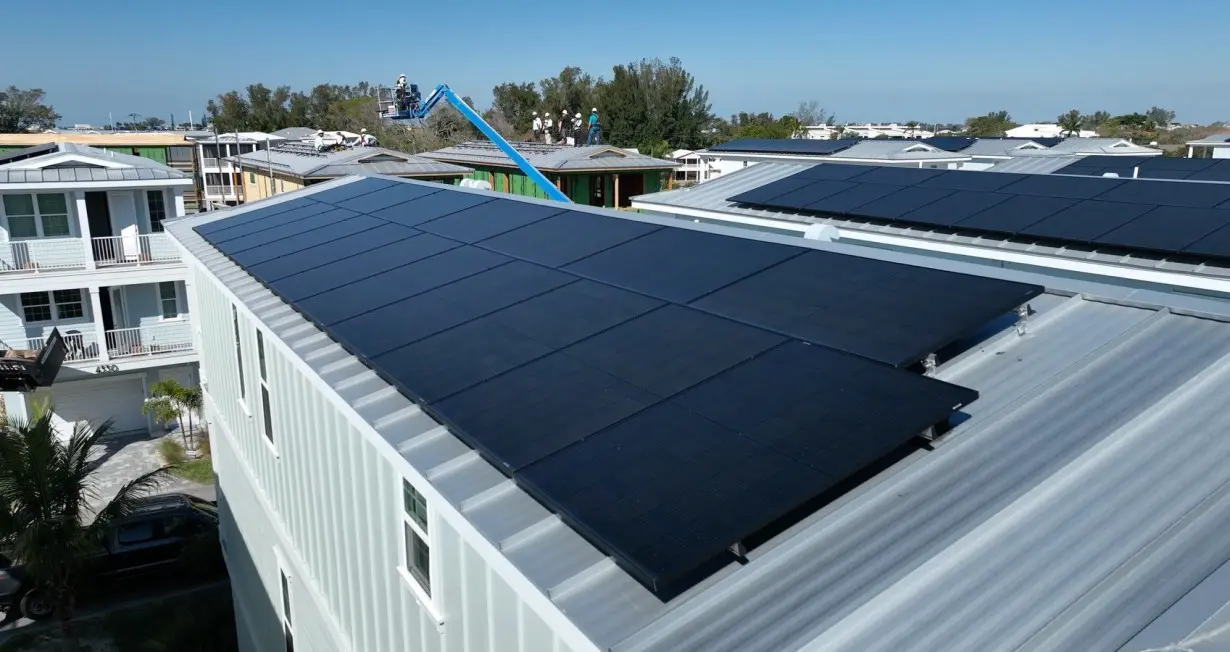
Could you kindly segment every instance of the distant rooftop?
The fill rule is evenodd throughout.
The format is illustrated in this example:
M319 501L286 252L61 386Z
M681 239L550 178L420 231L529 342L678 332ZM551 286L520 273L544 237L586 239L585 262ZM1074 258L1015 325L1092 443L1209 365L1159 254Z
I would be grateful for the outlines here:
M377 147L360 147L329 152L317 152L311 144L294 142L276 144L268 151L259 151L231 157L227 159L259 169L272 167L274 171L302 177L323 178L332 178L350 175L383 174L401 177L424 177L459 176L472 172L471 168Z
M1205 137L1201 139L1187 142L1186 144L1192 146L1230 147L1230 132L1220 132Z
M234 143L238 142L247 143L263 143L269 141L281 141L286 139L283 137L263 132L230 132L214 135L212 132L205 135L190 137L190 140L203 143Z
M670 169L680 166L677 162L655 158L607 145L573 147L565 145L549 145L540 143L516 142L512 146L538 169L557 172L566 172L592 170L657 169ZM442 161L472 165L514 167L514 162L494 144L483 141L471 141L420 155L424 157Z
M61 142L57 143L46 143L0 155L0 183L52 183L181 180L191 179L188 174L150 159L87 146L74 143Z
M125 132L97 133L58 132L54 133L26 133L22 134L0 133L0 146L21 146L26 147L50 143L77 143L88 145L105 147L112 146L183 146L192 144L185 136L185 132Z

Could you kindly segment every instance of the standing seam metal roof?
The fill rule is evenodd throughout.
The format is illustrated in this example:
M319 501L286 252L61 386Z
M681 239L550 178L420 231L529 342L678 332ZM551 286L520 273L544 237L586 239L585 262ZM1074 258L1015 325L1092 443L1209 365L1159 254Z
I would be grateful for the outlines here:
M245 211L241 209L188 217L168 227L175 238L344 398L600 647L624 652L776 652L792 650L930 651L1117 648L1230 558L1230 437L1225 437L1224 398L1230 390L1230 326L1219 302L1053 279L1047 284L1108 292L1108 301L1052 293L1038 298L1023 336L1010 329L940 366L937 377L980 390L981 397L934 451L919 451L750 553L748 565L733 564L670 603L664 605L538 505L403 397L387 398L389 386L196 234L194 226ZM972 269L958 263L805 240L805 246L960 271ZM1218 311L1216 318L1142 303L1153 299ZM793 244L798 240L700 225L694 228ZM979 269L983 275L1039 282L1039 275ZM333 181L273 199L281 202L339 185Z
M338 151L317 153L310 145L289 144L227 158L255 170L267 170L271 165L275 172L281 172L304 177L321 177L332 178L350 175L381 174L396 176L459 176L472 172L471 168L432 160L379 147L359 147ZM379 158L384 160L364 162L368 158Z
M188 174L150 159L62 141L45 153L0 166L0 183L60 183L171 180L189 179ZM102 167L70 162L61 167L41 169L35 167L41 159L48 159L63 154L69 154L110 164L119 164L125 166L117 168Z
M537 169L560 172L587 170L614 170L669 169L681 166L678 162L655 158L611 146L586 146L548 145L541 143L516 142L510 144ZM492 143L481 141L472 141L419 155L427 158L470 165L486 165L515 167L515 163Z

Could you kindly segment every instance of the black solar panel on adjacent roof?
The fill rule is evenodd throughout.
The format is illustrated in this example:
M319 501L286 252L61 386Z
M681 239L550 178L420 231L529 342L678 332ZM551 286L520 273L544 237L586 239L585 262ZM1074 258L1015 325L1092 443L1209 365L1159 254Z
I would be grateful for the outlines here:
M861 139L822 140L816 139L737 139L710 147L708 151L719 152L735 152L783 154L829 155L845 150L858 143Z
M727 236L420 184L387 185L359 182L327 191L333 202L371 211L365 214L302 202L282 211L275 205L209 224L218 248L527 489L665 600L729 559L724 551L803 504L836 496L849 479L977 397L974 392L891 367L916 361L1035 296L1041 288ZM894 212L947 189L851 185L899 191L901 203L878 205ZM593 481L604 489L600 495L583 489ZM833 181L805 178L806 186ZM242 228L242 237L220 238Z
M1065 169L1069 175L1026 175L894 167L876 167L822 164L774 182L780 184L811 181L790 194L760 202L742 202L761 207L941 228L964 233L986 233L1085 246L1140 250L1151 255L1174 254L1230 257L1220 240L1198 243L1230 223L1230 184L1098 177L1107 163L1122 165L1128 157L1105 156L1096 161L1077 161ZM1201 174L1222 168L1222 163L1182 163L1173 159L1160 164L1156 173ZM842 181L813 179L818 169ZM1157 163L1155 158L1140 159L1142 167ZM729 199L741 202L756 190Z
M949 152L958 152L969 147L977 141L977 138L954 136L939 136L925 139L922 142Z

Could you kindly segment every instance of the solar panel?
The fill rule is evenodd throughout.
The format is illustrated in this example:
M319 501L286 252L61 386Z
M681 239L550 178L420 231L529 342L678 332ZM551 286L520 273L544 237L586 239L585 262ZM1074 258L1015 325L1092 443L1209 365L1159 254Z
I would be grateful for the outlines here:
M273 242L266 242L243 249L238 249L230 255L233 261L244 265L255 265L320 245L328 244L351 235L362 233L387 225L387 223L367 215L359 215L348 219L332 222L321 227L297 233Z
M301 220L325 213L331 213L338 210L330 205L322 203L316 203L284 211L277 211L271 214L264 214L262 210L252 214L239 215L248 219L238 221L229 228L217 230L201 235L213 244L217 245L249 236L270 229L287 225L297 224Z
M909 167L878 166L869 168L867 172L856 177L859 183L878 183L894 185L911 186L947 174L944 170Z
M1158 156L1154 157L1146 157L1134 164L1151 171L1162 170L1178 170L1195 172L1208 168L1217 163L1218 159L1179 158L1173 157Z
M922 142L949 152L958 152L966 149L978 141L976 138L968 137L946 136L940 136L924 139Z
M507 257L473 247L463 246L436 255L390 269L336 288L317 293L298 301L299 308L316 323L327 326L337 323L426 291L509 262Z
M1099 196L1118 185L1125 183L1121 180L1096 178L1053 176L1049 175L1028 175L1027 177L1000 189L1000 192L1015 194L1077 199L1090 199Z
M840 214L849 212L863 205L901 190L902 186L877 184L862 184L819 200L807 206L805 210L820 212L836 213Z
M431 221L449 214L461 211L494 200L489 196L456 192L437 192L370 213L375 217L394 223L413 227L424 222Z
M405 264L444 252L459 246L456 242L428 234L423 234L374 248L370 248L361 256L346 257L330 263L321 265L275 280L266 280L267 284L287 301L295 302L369 277Z
M729 198L728 201L744 203L762 203L767 202L777 197L811 184L813 180L809 178L796 178L792 177L772 182L758 187L754 189Z
M1204 237L1194 243L1183 248L1183 254L1202 255L1230 258L1230 225L1224 226Z
M234 254L275 243L296 235L336 224L360 216L357 213L343 209L334 209L326 212L319 213L290 222L255 232L232 237L230 231L223 232L214 237L226 238L217 243L226 247L229 253Z
M1078 242L1087 242L1126 223L1150 210L1153 206L1102 201L1083 201L1062 210L1049 217L1018 230L1022 234L1031 236Z
M858 184L840 181L832 181L820 180L798 189L773 198L772 202L775 207L801 208L842 191L855 187Z
M341 185L331 189L314 192L311 197L317 201L335 204L388 187L396 185L407 185L400 182L382 178L370 177L364 177L356 181Z
M1098 236L1095 241L1100 244L1165 252L1181 251L1228 224L1227 212L1218 210L1183 208L1161 206L1141 215L1112 231Z
M1028 175L1009 173L986 174L974 171L948 171L924 180L917 185L921 187L938 188L953 190L980 191L990 192L999 190L1027 177Z
M493 313L486 318L554 349L562 348L664 305L661 301L604 284L583 279Z
M907 366L974 331L1041 293L1038 287L866 259L852 261L841 255L811 251L723 288L691 304L697 308L895 366Z
M470 244L525 226L560 213L566 210L558 206L548 206L526 203L490 202L470 208L421 224L417 227L421 230Z
M1215 164L1205 169L1191 174L1187 179L1195 181L1207 181L1230 182L1230 160L1217 160Z
M320 206L322 212L330 209L327 204L323 204L312 199L303 197L279 202L266 206L253 205L251 209L226 219L200 225L193 229L208 239L209 235L252 221L259 220L289 211L309 206Z
M944 226L950 226L989 208L1011 199L1012 195L987 192L965 191L957 191L952 194L901 215L896 219L905 222ZM920 191L928 188L918 187Z
M710 147L708 151L721 152L774 153L822 155L830 155L846 149L858 143L861 139L822 140L816 139L762 139L750 138L733 140Z
M789 246L681 229L664 229L593 255L564 267L567 271L595 280L670 301L687 302L800 253L799 249Z
M252 263L237 261L246 267L253 276L267 283L350 257L370 251L372 242L382 242L390 245L422 233L414 229L393 224L385 223L373 229L338 238L329 242L262 262Z
M626 220L615 220L583 212L569 211L479 242L478 246L536 263L553 267L562 266L601 251L659 230L658 226Z
M859 214L871 217L890 219L895 219L905 214L936 202L954 193L954 191L934 188L906 187L898 191L858 207Z
M995 233L1014 234L1031 225L1077 203L1075 199L1070 199L1023 195L1013 195L1007 200L955 223L954 228L961 230L975 230Z
M1099 197L1104 200L1157 205L1199 208L1212 208L1230 201L1230 184L1194 183L1180 183L1146 180L1137 180L1131 183L1120 184Z
M850 164L823 163L803 170L788 178L793 179L831 180L836 181L846 180L865 173L869 171L871 166Z
M370 213L440 192L443 186L437 184L433 187L423 185L407 184L399 184L388 187L342 201L334 202L338 207L365 213Z

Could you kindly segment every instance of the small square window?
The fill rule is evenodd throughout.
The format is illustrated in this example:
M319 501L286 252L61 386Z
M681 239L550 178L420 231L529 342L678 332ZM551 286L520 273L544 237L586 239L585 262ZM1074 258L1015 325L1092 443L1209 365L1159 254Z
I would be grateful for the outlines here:
M408 482L403 479L404 508L407 515L426 532L428 531L427 508L425 498Z
M46 237L63 237L71 235L68 217L67 215L49 215L45 214L41 216L43 228L43 235Z
M250 184L255 184L256 180L255 173L251 171L249 171L248 176L249 174L249 178L248 180Z
M20 295L21 303L25 322L32 323L51 321L53 317L50 299L47 293L43 292L37 292L35 293L24 293Z
M30 195L3 195L3 200L4 212L10 219L15 216L28 216L33 217L35 214L33 197Z
M27 216L23 216L8 214L9 235L11 239L26 238L37 238L38 234L36 218L32 215Z
M408 571L419 583L421 587L430 597L431 593L430 582L430 554L429 547L415 531L409 523L404 524L406 543L406 562Z
M62 320L80 318L84 315L82 295L80 289L70 289L68 290L57 290L53 292L53 297L56 308L57 318Z

